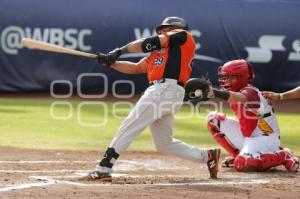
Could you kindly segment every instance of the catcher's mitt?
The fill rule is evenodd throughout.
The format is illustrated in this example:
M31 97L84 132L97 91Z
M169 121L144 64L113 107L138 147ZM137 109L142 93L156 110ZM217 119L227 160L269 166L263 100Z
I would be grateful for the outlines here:
M210 88L212 84L207 76L205 77L203 76L199 78L192 78L188 80L185 86L185 101L189 101L195 105L200 102L204 101L208 101L210 99L208 95L209 93Z

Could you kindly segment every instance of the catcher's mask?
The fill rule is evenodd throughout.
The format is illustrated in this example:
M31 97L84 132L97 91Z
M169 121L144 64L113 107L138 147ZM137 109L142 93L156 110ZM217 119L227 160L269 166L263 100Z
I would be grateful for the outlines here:
M238 91L242 88L249 84L253 81L255 76L253 68L251 64L245 60L243 59L237 59L239 60L234 60L226 63L218 68L219 82L220 87L224 90L231 91Z
M156 31L157 33L162 29L168 27L176 28L181 29L188 30L188 26L186 21L182 18L174 16L170 17L168 17L163 20L160 25L156 27Z
M209 87L211 84L208 78L202 77L200 78L192 78L187 81L185 87L185 101L189 100L190 101L194 104L196 104L201 101L206 101L210 99L208 97Z

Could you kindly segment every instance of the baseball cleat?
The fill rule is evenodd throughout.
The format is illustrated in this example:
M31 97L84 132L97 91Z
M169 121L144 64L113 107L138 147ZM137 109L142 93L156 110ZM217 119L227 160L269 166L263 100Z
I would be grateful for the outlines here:
M105 182L112 182L112 177L110 173L105 173L97 171L93 171L89 173L88 174L88 175L83 177L78 180L83 181L88 181Z
M286 157L286 159L284 165L287 170L291 172L297 172L299 168L299 159L290 154L289 153Z
M289 169L289 171L294 172L298 172L299 166L299 159L296 157L294 157L292 161L291 166Z
M287 170L291 172L297 172L299 168L299 160L289 148L283 148L283 150L282 150L285 154L285 161L284 165Z
M224 168L233 168L234 166L234 164L235 158L231 156L227 156L229 157L226 157L224 161L222 161L221 166Z
M208 159L207 164L210 175L210 178L215 179L217 178L218 170L219 161L221 150L219 149L212 149L208 150Z

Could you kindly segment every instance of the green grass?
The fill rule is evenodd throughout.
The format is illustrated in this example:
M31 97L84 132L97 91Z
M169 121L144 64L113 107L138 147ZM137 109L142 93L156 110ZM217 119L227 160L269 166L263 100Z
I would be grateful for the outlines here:
M109 145L112 138L116 132L123 118L125 118L130 109L128 105L121 105L113 109L113 103L94 104L86 105L86 101L82 101L71 100L62 102L69 103L70 106L57 104L53 109L53 114L57 117L67 117L71 109L73 111L69 118L65 119L56 119L51 116L51 106L56 101L48 99L0 99L0 113L1 117L0 134L0 146L9 146L26 148L47 149L93 150L103 150ZM198 115L188 119L186 117L191 113L189 107L183 107L176 117L174 128L174 136L188 143L201 147L206 147L217 146L207 131L204 119L207 112L204 107ZM300 114L284 113L277 113L278 118L281 128L282 144L292 149L298 154L300 154L300 126L296 124L300 119ZM129 150L136 151L151 151L155 150L152 141L149 129L146 129L131 145ZM98 124L102 123L105 110L102 104L107 104L107 114L109 115L107 124L103 126L92 126L89 124ZM113 111L114 109L120 118L112 118ZM78 116L78 109L82 110L79 118ZM93 101L93 103L103 103L100 101Z

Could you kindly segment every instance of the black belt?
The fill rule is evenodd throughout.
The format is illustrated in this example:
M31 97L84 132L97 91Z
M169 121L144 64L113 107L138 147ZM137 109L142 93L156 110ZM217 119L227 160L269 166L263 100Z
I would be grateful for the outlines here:
M274 113L274 109L273 108L271 112L260 115L259 114L259 118L264 118L269 117Z
M258 117L260 118L265 118L271 116L272 114L270 111L269 113L263 114Z
M157 83L164 83L165 82L165 78L159 80L155 80L151 82L149 82L149 86L151 86ZM181 82L177 81L177 85L178 85L184 88L184 84Z

